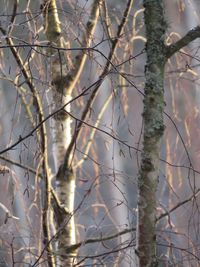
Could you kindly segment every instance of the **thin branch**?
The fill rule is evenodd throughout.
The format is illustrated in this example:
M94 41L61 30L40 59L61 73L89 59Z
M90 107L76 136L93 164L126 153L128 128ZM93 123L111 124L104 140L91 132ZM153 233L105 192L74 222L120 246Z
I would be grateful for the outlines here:
M16 48L15 49L14 44L11 37L7 37L7 32L1 27L0 26L0 30L5 37L6 41L9 46L14 58L16 61L20 69L21 70L26 82L33 96L33 102L34 104L39 117L39 121L41 124L41 130L40 128L41 138L41 147L43 158L43 166L45 185L45 198L43 210L43 222L44 236L45 242L49 240L50 238L50 230L48 224L47 211L49 210L50 202L50 191L51 187L50 180L50 174L49 170L50 170L48 163L47 138L47 134L46 127L45 123L42 123L44 120L44 116L42 104L39 94L37 90L32 81L32 77L31 76L25 67L22 59ZM48 259L51 266L52 266L50 256Z
M94 0L93 3L88 21L86 25L86 29L82 43L82 45L86 47L90 47L97 24L99 15L100 7L102 4L102 0ZM70 96L76 84L79 79L85 65L86 61L88 55L83 51L82 54L76 56L74 64L75 68L71 70L69 74L65 77L68 84L67 87L67 92Z
M5 80L8 81L13 84L13 85L16 89L17 93L20 95L22 103L30 121L33 127L35 127L35 123L33 117L30 107L30 104L28 104L26 99L25 96L26 89L21 86L20 87L17 83L19 76L18 76L13 80L9 78L4 74L2 77L0 77L1 80ZM38 132L38 136L37 137L39 142L40 138L39 139L40 135L40 134Z
M194 193L196 194L193 194L188 198L183 201L180 202L168 211L164 213L163 213L159 216L157 217L156 221L158 221L162 219L163 217L171 215L169 214L171 213L180 207L196 198L199 194L200 190L200 188Z
M96 128L98 127L100 123L100 121L109 104L113 97L113 95L116 91L116 88L113 93L110 94L106 100L105 100L100 112L99 113L94 126L95 128L93 128L88 139L87 145L85 150L84 153L85 154L83 158L73 167L76 168L79 166L88 158L88 154L90 150L91 146L93 142L94 137L96 132Z
M183 251L184 252L188 254L198 260L199 263L200 259L200 258L193 253L188 249L183 248L175 246L176 245L171 244L167 245L169 244L165 244L157 243L158 246L166 247L172 250L172 249L177 250ZM176 266L178 266L177 264Z
M136 228L132 227L134 228L126 229L125 229L112 235L97 237L99 238L93 238L84 240L70 246L66 248L67 252L69 251L73 251L78 249L79 248L83 245L88 244L99 242L103 242L104 241L113 239L119 237L128 233L135 232L136 230Z
M15 20L17 12L17 8L19 3L19 0L14 0L13 7L12 15L10 21L11 24L8 31L8 35L10 35L13 29L13 27Z
M18 162L3 156L0 156L0 159L14 165L23 169L29 172L30 172L35 175L36 174L36 170L31 167L21 164Z
M107 252L104 252L99 254L84 256L83 259L82 259L73 266L86 266L81 263L83 262L87 259L96 259L100 257L104 258L105 260L106 256L110 256L111 254L115 254L119 252L122 252L123 250L130 249L130 248L135 246L134 240L130 240L127 245L118 247L112 248L113 249ZM136 255L138 255L138 253L137 249L134 249Z
M109 41L113 40L112 39L112 34L113 30L112 27L112 23L109 17L108 12L107 5L106 1L103 1L102 8L104 15L104 19L102 18L103 27L105 24L105 30Z
M171 44L170 46L166 47L166 57L167 59L171 57L174 54L184 47L186 46L191 42L198 38L200 38L200 26L198 26L188 32L187 34L175 43Z

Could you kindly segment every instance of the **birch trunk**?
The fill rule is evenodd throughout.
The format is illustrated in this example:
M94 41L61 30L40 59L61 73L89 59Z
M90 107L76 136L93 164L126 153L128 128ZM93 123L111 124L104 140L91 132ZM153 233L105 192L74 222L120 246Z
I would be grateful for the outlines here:
M55 221L55 229L58 236L55 249L56 256L56 266L71 266L75 255L73 252L67 253L66 247L75 243L75 226L73 213L74 207L75 178L68 165L64 173L61 172L67 147L71 140L71 122L69 117L65 111L70 112L70 105L67 105L62 112L58 113L52 120L53 136L53 155L55 163L55 169L57 173L56 180L56 193L59 202L59 206L53 206L54 217ZM64 51L50 50L48 52L51 57L51 65L52 87L53 95L52 99L54 108L56 110L63 106L71 100L71 95L67 93L67 86L64 77L66 77L68 71L67 66L66 56ZM44 7L45 29L46 35L51 44L60 48L64 48L65 46L61 34L60 23L57 10L56 1L52 0L53 1L44 1Z
M58 237L56 245L56 252L57 256L56 263L60 266L72 266L75 261L76 254L75 251L69 251L68 247L76 242L75 236L74 207L75 181L75 176L72 169L71 154L73 153L72 148L69 144L72 144L71 125L70 118L67 113L70 112L70 104L66 105L70 100L73 90L76 84L79 79L86 62L87 56L84 50L79 50L81 51L78 56L74 59L74 69L69 69L64 50L50 50L50 55L52 59L51 67L53 90L53 95L54 109L56 110L65 105L66 107L53 118L53 137L54 141L53 150L53 156L55 160L56 174L56 195L58 198L58 202L54 201L53 211L54 213L56 233L58 233ZM50 43L59 48L66 48L63 38L61 36L61 31L56 2L55 0L49 1L45 0L43 8L44 12L46 36ZM89 47L91 43L95 28L98 21L99 11L101 1L94 1L91 9L91 13L88 21L82 43L83 47Z

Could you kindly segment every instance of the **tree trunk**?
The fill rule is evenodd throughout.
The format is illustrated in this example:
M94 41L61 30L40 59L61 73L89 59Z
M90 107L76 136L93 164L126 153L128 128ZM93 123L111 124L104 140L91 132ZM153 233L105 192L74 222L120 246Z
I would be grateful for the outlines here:
M163 0L156 0L152 1L144 0L144 6L145 8L144 15L146 30L146 48L147 62L145 68L145 79L146 77L144 100L143 121L144 125L143 144L143 149L141 157L141 164L138 181L138 244L139 266L144 267L156 266L156 236L155 232L156 216L156 193L158 181L159 163L160 140L163 135L164 129L163 117L164 109L164 90L163 86L165 58L165 49L164 40L166 28L166 23L164 17L163 4Z
M56 261L56 266L71 266L73 261L75 254L71 252L67 252L66 247L75 243L75 229L73 212L74 208L75 177L74 176L71 169L67 166L64 173L62 171L63 163L67 147L71 140L71 123L70 118L65 111L70 112L70 105L67 105L63 110L55 115L52 120L53 148L53 155L55 163L55 171L57 172L56 181L56 194L58 198L58 202L53 201L53 212L55 232L57 235L57 240L55 245ZM52 89L53 93L52 94L53 108L56 110L65 105L71 100L71 95L67 93L67 86L65 80L68 70L66 56L64 51L49 49L48 53L51 58L51 67ZM57 1L54 0L50 1L44 1L45 32L48 40L55 46L61 48L65 48L64 42L61 36L61 31L56 2Z
M55 111L65 106L61 112L57 113L52 122L53 128L53 137L54 141L53 150L53 156L55 160L56 173L56 192L54 193L53 210L55 222L55 228L57 236L57 241L55 247L57 265L62 266L72 266L75 261L76 256L76 252L68 249L69 246L75 244L75 234L74 209L75 179L75 175L72 169L72 164L71 160L73 151L71 145L69 149L73 136L71 134L71 121L68 112L70 112L70 104L66 104L71 100L73 90L80 77L86 62L87 54L82 48L79 54L73 61L72 59L74 67L70 69L64 49L59 49L60 48L66 48L64 40L61 36L61 24L58 15L56 0L45 0L44 3L43 10L45 22L45 31L47 38L53 46L54 44L58 49L50 49L49 53L52 59L51 68L53 91L53 96L52 100L54 104ZM87 24L85 33L83 37L82 44L83 47L90 47L92 39L98 19L101 0L94 2L91 9L91 13Z

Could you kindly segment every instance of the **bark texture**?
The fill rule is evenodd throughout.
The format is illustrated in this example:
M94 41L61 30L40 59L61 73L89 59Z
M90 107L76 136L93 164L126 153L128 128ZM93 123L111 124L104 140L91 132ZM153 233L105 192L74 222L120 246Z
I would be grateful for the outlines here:
M45 32L48 40L55 46L57 46L58 50L49 49L48 53L51 57L51 67L52 85L54 108L56 110L60 109L60 107L65 106L61 112L57 113L52 122L54 144L53 147L53 155L55 160L56 172L56 191L53 198L53 208L55 227L57 236L57 240L55 248L57 266L73 266L76 256L76 251L68 248L76 243L75 234L74 209L75 180L75 176L72 168L72 164L71 160L73 151L68 148L72 139L70 118L67 113L70 112L70 104L66 105L71 99L73 90L79 80L87 59L87 54L84 49L80 49L80 54L73 60L73 67L69 64L68 59L66 54L67 52L60 48L65 48L65 42L61 34L61 29L56 0L44 0L43 12L45 21ZM98 21L100 6L103 1L99 0L93 2L90 15L86 26L86 30L82 40L82 44L84 48L90 47L95 29Z
M71 121L65 110L70 113L70 105L68 105L52 119L53 149L53 155L55 163L55 168L57 173L56 178L56 192L54 193L57 199L53 198L53 221L55 232L57 235L57 240L55 244L54 250L56 262L56 266L72 266L72 264L76 255L74 251L67 251L67 247L75 243L75 225L73 213L74 209L75 178L70 167L66 165L63 172L63 163L67 147L71 140ZM67 90L66 76L69 70L65 51L49 49L48 53L51 58L51 63L52 93L52 99L55 111L57 110L71 100L71 96ZM45 22L45 31L47 38L50 42L50 43L59 48L65 48L65 43L61 35L60 21L58 15L57 6L55 0L44 1L44 10L43 10Z
M160 140L163 135L164 129L163 117L164 111L164 90L163 86L164 72L164 67L166 59L164 39L167 26L164 17L163 4L163 0L144 0L144 16L146 31L146 50L147 62L145 68L145 76L146 80L145 87L143 118L144 126L143 143L143 147L140 170L138 181L138 244L139 266L144 267L156 266L156 236L155 232L156 218L156 193L158 181L159 163Z

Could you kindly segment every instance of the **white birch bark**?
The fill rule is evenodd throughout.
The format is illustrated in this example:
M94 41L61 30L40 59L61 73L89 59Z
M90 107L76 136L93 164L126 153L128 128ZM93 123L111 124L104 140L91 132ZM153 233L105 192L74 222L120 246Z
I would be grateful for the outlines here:
M58 50L60 51L50 49L50 54L52 58L51 69L52 76L54 109L57 110L64 106L63 110L55 115L52 122L53 128L53 137L54 141L53 148L53 156L55 160L56 174L56 193L58 197L59 203L54 203L54 215L56 223L56 229L58 234L58 238L56 246L56 252L59 256L56 262L64 266L70 266L73 264L75 257L75 252L69 251L68 252L67 247L75 243L75 232L74 213L75 176L72 169L71 154L73 150L67 151L68 147L72 140L71 129L71 120L67 113L70 112L70 104L66 105L71 99L72 92L76 84L79 79L85 64L87 57L87 55L83 49L80 53L74 60L74 68L70 69L63 50ZM57 1L54 0L50 1L44 1L44 5L43 9L45 21L45 30L47 38L51 44L56 46L59 48L65 48L65 44L61 36L61 31L56 2ZM91 43L93 34L98 20L100 5L101 1L94 1L91 10L90 16L86 26L86 31L83 38L83 47L89 47Z

